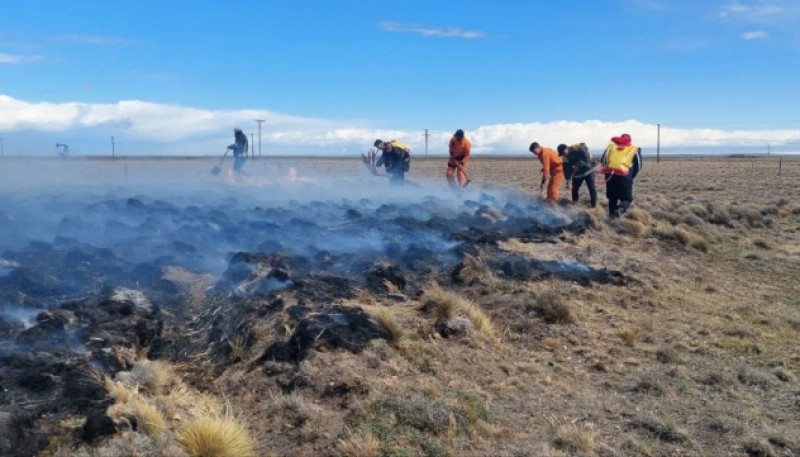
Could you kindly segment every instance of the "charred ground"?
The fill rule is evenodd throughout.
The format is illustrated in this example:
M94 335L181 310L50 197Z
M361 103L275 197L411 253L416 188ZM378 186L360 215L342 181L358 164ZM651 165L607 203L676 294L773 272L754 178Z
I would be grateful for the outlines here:
M637 209L621 222L606 223L601 211L549 209L523 194L488 188L453 198L438 188L389 197L263 198L235 189L200 198L178 192L158 197L121 188L100 193L4 195L0 282L0 385L4 386L0 407L0 450L11 455L114 455L135 452L177 456L187 448L175 445L191 412L177 400L164 407L164 400L184 388L222 398L255 435L258 455L303 455L794 455L800 446L793 435L800 418L798 375L797 233L800 211L790 198L796 187L788 186L785 199L750 196L751 201L727 202L712 195L652 194L662 176L657 169L641 183ZM136 377L146 359L170 362L180 380L140 391L166 423L158 434L140 410L120 413L120 394L112 386Z

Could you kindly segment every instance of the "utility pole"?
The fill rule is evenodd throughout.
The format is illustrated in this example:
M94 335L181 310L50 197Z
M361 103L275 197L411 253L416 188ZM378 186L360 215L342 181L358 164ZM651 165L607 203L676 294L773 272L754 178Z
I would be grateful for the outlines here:
M115 140L114 136L111 136L112 155L112 158L115 158Z
M250 150L249 152L251 157L253 157L255 156L254 151L254 135L251 131L251 135L250 146L251 144Z
M660 124L661 123L657 124L657 163L661 162L660 161Z
M423 135L425 138L425 156L427 159L428 155L428 151L429 135L428 129L425 129L425 133Z
M258 146L259 158L262 154L261 143L262 142L261 135L261 124L266 120L262 119L255 119L254 121L258 123L258 126L259 142Z
M4 156L3 139L4 138L0 137L0 157Z

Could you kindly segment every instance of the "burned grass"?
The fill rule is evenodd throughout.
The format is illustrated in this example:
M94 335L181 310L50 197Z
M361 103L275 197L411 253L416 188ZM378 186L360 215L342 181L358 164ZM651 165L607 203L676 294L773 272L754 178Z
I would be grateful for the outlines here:
M317 247L302 255L266 242L252 253L236 255L223 279L198 300L199 278L168 269L178 294L158 295L159 313L129 293L125 303L110 301L98 309L114 310L132 335L137 335L135 319L144 321L136 338L116 341L128 350L112 350L108 403L99 409L115 419L120 428L86 445L79 441L81 409L72 409L59 430L61 456L114 452L124 455L196 455L200 446L187 447L181 431L197 418L225 418L229 402L241 426L252 433L251 444L255 455L337 456L574 455L791 455L799 450L791 432L799 427L794 399L800 367L796 334L800 324L797 251L797 188L775 182L786 201L773 201L736 179L713 183L667 161L650 167L637 184L635 208L619 221L608 221L602 208L585 210L585 232L566 230L544 240L508 224L529 208L492 204L486 196L463 203L471 212L458 221L399 217L403 209L394 204L348 216L339 232L357 221L399 225L415 234L433 228L456 232L458 242L477 249L455 249L445 254L433 244L399 243L380 253L380 259L348 257ZM38 359L3 355L12 380L11 403L18 407L21 389L60 387L62 372ZM474 174L513 184L528 163L477 162ZM95 305L76 303L42 318L43 327L74 329L71 313L85 313ZM621 271L627 281L580 281L553 267ZM184 362L178 369L163 377L135 352L147 353L151 358ZM137 401L163 417L164 427L151 430L137 416ZM312 228L279 212L272 216L298 232ZM103 346L96 339L115 334L95 332L82 339L100 353ZM331 210L323 201L303 206L306 211ZM39 364L45 368L39 377L19 367ZM410 213L439 205L435 199L411 208ZM276 229L260 220L249 220L266 233ZM194 297L188 302L161 300L182 295ZM57 455L44 443L41 455ZM194 441L228 442L221 437ZM741 176L759 176L757 168ZM147 208L146 201L130 210Z

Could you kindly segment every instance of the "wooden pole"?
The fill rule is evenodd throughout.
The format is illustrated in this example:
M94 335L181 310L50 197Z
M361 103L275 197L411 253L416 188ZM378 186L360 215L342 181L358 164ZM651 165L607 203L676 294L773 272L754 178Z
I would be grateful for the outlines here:
M661 123L657 124L657 163L660 162L660 124Z

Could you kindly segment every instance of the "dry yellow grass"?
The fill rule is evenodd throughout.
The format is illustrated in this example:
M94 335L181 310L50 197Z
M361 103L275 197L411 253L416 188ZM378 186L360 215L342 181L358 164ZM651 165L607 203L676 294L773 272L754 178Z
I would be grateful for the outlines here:
M377 305L362 305L362 309L377 320L391 335L390 344L397 349L401 347L405 338L405 332L402 326L398 320L392 307L389 307Z
M336 450L337 455L341 457L378 457L380 450L380 441L368 432L364 434L353 434L344 439L340 439L337 443Z
M186 423L177 434L177 440L191 457L254 457L255 453L253 440L248 430L240 421L226 414L225 416L208 416L195 418Z
M154 360L142 359L135 362L131 370L128 381L138 385L143 389L149 392L158 394L162 393L169 387L179 382L179 378L173 368L166 362L159 360Z
M588 453L594 450L597 446L596 437L596 433L594 429L584 425L570 424L556 425L555 431L554 444L559 448L567 451L571 453L580 452Z
M492 338L496 336L494 325L491 320L478 305L452 292L447 291L441 288L438 284L435 284L426 291L424 298L425 306L433 309L437 319L446 321L458 315L463 315L472 323L473 327L479 334Z
M485 264L478 258L468 254L465 254L462 260L462 264L457 276L461 282L467 285L482 284L490 284L493 278Z

